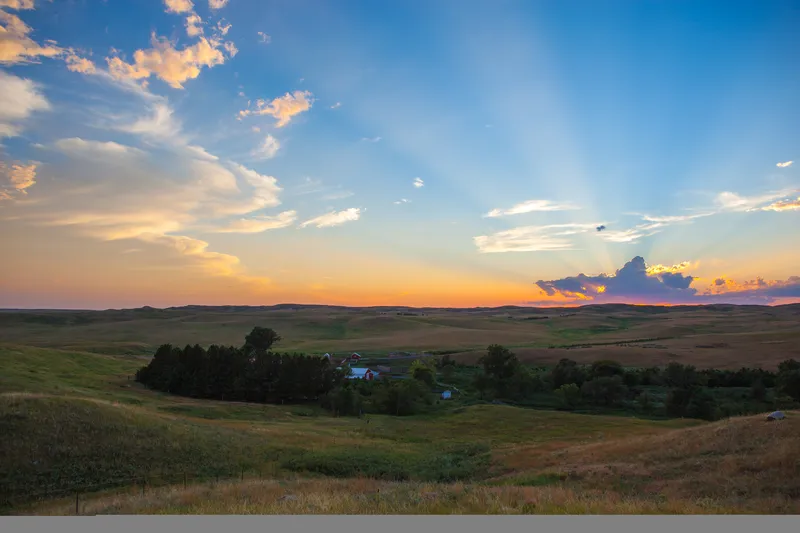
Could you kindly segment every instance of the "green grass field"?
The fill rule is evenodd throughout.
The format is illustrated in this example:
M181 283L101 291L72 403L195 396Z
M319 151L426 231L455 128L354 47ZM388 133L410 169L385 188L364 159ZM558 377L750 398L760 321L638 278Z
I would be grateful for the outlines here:
M661 422L527 410L504 406L480 405L413 417L369 416L369 423L360 419L331 417L313 405L277 406L191 400L148 391L126 378L143 363L140 358L17 346L0 348L0 422L5 438L0 441L0 478L4 479L2 493L7 503L22 503L43 492L82 490L93 485L130 485L133 479L148 476L151 484L160 480L202 479L236 476L244 469L248 476L330 475L337 477L367 476L389 480L441 481L470 480L477 481L508 472L507 467L494 459L497 453L519 444L541 443L550 449L619 436L660 432L688 424L681 421Z
M443 405L432 413L408 417L370 415L367 419L333 417L315 405L268 405L196 400L146 390L131 379L159 343L238 344L253 325L271 326L285 337L280 349L325 352L355 350L379 358L391 351L446 350L467 362L492 342L508 343L524 361L540 363L567 357L593 360L612 353L622 362L652 363L651 353L668 352L673 360L735 364L749 352L766 366L795 355L798 326L793 307L786 307L759 321L763 309L586 309L573 316L525 320L539 311L427 311L417 317L360 310L133 310L92 313L66 312L0 313L0 503L5 513L74 514L74 492L80 492L83 512L186 513L364 512L358 501L369 501L374 512L495 513L607 513L798 512L800 465L792 448L800 439L800 430L792 415L787 422L772 426L752 417L710 424L691 420L658 420L534 410L500 405ZM614 344L625 340L672 336L666 349ZM571 350L547 349L548 344L579 344L583 341L595 347Z

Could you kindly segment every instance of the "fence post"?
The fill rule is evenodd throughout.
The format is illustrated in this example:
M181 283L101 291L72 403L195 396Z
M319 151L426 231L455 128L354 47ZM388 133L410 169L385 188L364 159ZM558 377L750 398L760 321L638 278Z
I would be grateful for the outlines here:
M146 477L143 477L142 480L142 496L146 495L145 494L147 481Z
M183 477L183 484L185 490L187 486L187 475L185 471L184 470Z
M241 481L243 481L244 477L244 467L242 467L241 470Z
M76 491L75 508L75 514L78 515L80 514L79 509L79 491Z

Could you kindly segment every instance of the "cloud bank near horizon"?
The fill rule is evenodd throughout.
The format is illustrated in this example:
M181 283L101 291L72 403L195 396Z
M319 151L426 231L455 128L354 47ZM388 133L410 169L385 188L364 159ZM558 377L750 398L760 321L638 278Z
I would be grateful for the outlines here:
M792 276L785 280L768 281L761 278L740 283L723 277L716 278L710 286L702 290L691 286L700 279L683 273L690 265L687 261L669 268L662 265L648 266L643 257L637 255L613 274L603 273L591 276L582 273L555 280L539 280L535 284L546 297L563 299L564 303L597 304L609 303L650 304L692 304L697 305L718 303L767 305L789 301L800 302L800 276ZM553 305L553 299L527 303L535 305Z

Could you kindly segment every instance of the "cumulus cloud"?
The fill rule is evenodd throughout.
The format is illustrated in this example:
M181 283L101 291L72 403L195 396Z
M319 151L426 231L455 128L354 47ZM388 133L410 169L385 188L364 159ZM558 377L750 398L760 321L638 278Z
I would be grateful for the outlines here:
M615 273L589 276L582 274L549 281L539 281L535 283L548 297L558 296L573 302L590 303L709 304L713 303L768 304L787 299L800 299L800 276L794 276L782 281L767 281L761 278L741 283L722 277L715 279L710 287L701 292L691 286L699 279L681 272L691 267L687 261L671 266L656 265L648 266L642 257L636 256Z
M127 79L135 81L146 80L152 76L156 76L173 88L182 89L186 81L197 78L204 67L209 68L225 63L225 55L218 49L223 45L219 40L202 37L193 45L177 50L170 41L164 38L159 38L153 33L151 39L152 48L145 50L137 50L134 54L132 63L127 63L119 57L111 57L107 59L110 74L118 79Z
M224 8L227 4L229 0L209 0L209 8L213 10L216 10Z
M660 264L648 266L646 270L647 274L651 275L667 273L677 273L683 271L687 269L691 266L691 262L685 261L677 264L665 266Z
M796 210L800 209L800 196L795 200L785 200L776 202L769 205L761 208L762 210L767 211L779 211L777 212L785 211Z
M62 54L63 50L51 41L47 41L42 46L31 38L32 29L28 26L16 15L0 10L0 65L10 65L33 62L42 57L56 57Z
M424 182L421 178L417 177L416 177L413 182L413 186L417 188L421 188L424 187Z
M0 0L0 7L10 8L16 10L30 10L34 9L34 0Z
M257 216L235 220L224 226L212 230L218 233L259 233L270 230L283 228L291 226L297 219L297 213L293 209L279 214L275 216Z
M186 19L186 29L188 37L195 37L203 34L204 30L202 26L203 22L200 16L195 13L191 13Z
M342 211L333 211L306 221L301 224L300 227L315 226L318 228L322 228L336 226L349 222L359 220L361 213L361 208L350 208Z
M336 109L342 106L341 102L337 102L329 107L332 109Z
M579 209L578 207L567 203L558 203L547 200L529 200L515 205L507 209L494 209L487 213L484 217L497 217L520 214L538 211L555 211Z
M239 116L244 117L251 115L268 115L273 117L277 120L276 127L280 128L285 126L297 115L309 110L312 106L314 101L313 96L309 91L295 91L269 101L259 99L256 103L255 109L249 109L240 111Z
M395 201L394 204L398 205L411 202L407 199L403 198L398 201Z
M559 295L574 300L612 301L618 297L624 300L651 299L665 302L693 297L697 291L690 286L694 278L678 272L660 272L648 273L648 267L643 257L637 256L611 275L605 274L590 276L583 274L550 281L537 280L536 285L549 296Z
M0 138L16 136L19 132L21 123L36 111L48 110L50 106L47 100L42 94L38 84L28 79L18 77L0 70L0 93L2 97L0 101Z
M193 11L194 5L191 0L163 0L166 7L166 12L176 14L188 13Z
M776 164L777 167L782 168L786 168L792 165L793 163L793 161L787 161L785 162L780 162Z
M473 241L480 253L530 252L561 251L574 249L574 242L567 237L596 230L597 223L591 224L564 224L540 226L526 226L498 232L491 235L474 237Z
M97 71L95 64L89 59L78 56L73 50L69 50L65 58L66 65L68 70L84 74L95 74Z
M253 155L262 159L270 159L276 156L280 148L280 142L274 137L268 134L262 143L255 151Z
M271 36L263 32L259 31L257 34L259 38L259 42L265 44L269 44L271 41Z
M27 195L27 189L33 186L36 182L37 163L24 164L17 162L9 164L0 160L0 200L9 200L18 194Z
M229 41L223 44L223 47L230 57L232 58L238 53L238 49L234 43Z

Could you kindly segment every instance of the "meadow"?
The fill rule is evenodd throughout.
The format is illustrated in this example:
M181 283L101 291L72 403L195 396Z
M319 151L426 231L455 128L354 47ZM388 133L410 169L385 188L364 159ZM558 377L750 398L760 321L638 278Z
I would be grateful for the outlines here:
M794 513L800 511L800 463L792 449L800 439L800 426L793 411L780 423L766 423L763 416L733 418L711 423L686 419L667 420L530 409L487 403L442 405L430 413L411 416L336 417L313 404L275 405L191 399L145 389L131 378L160 343L238 343L255 324L273 327L284 337L280 349L315 353L356 351L380 358L392 351L445 351L464 363L492 342L507 342L525 363L546 364L566 356L579 361L585 351L613 349L614 359L625 363L628 356L642 366L678 361L715 367L762 366L768 369L797 354L798 307L615 308L567 310L358 310L330 308L125 310L100 312L0 312L0 469L0 505L7 514L74 514L77 494L80 513ZM670 357L659 360L658 351L670 352Z

